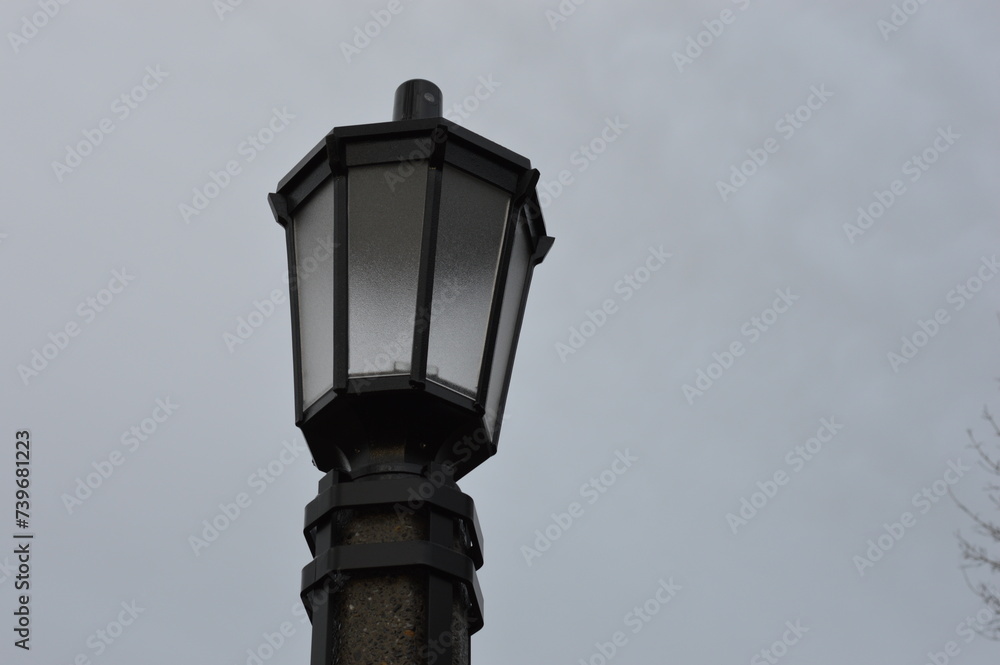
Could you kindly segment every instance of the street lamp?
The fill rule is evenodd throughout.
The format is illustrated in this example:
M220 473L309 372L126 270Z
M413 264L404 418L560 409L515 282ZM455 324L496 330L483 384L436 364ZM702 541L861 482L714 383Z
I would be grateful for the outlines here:
M441 91L429 81L411 80L397 88L393 122L334 128L280 183L269 199L275 218L286 230L292 317L296 418L318 468L325 472L318 497L307 506L305 535L315 558L303 571L303 600L314 624L312 663L469 663L469 635L482 626L482 603L475 572L482 564L481 539L473 502L454 482L496 452L515 350L532 272L550 247L535 189L538 173L525 158L441 117Z

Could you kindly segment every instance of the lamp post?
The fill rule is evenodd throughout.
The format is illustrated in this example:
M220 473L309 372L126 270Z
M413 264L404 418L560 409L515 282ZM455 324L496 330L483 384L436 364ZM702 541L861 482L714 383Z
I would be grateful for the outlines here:
M326 474L319 484L319 495L306 508L305 537L315 558L303 569L302 598L313 623L312 664L469 664L469 636L483 626L482 601L475 571L482 565L482 539L473 501L454 483L496 452L516 345L532 272L550 248L535 190L538 174L525 158L441 117L441 91L429 81L411 80L397 88L393 122L334 128L280 183L269 199L272 211L286 232L292 317L296 423L301 428L317 467Z

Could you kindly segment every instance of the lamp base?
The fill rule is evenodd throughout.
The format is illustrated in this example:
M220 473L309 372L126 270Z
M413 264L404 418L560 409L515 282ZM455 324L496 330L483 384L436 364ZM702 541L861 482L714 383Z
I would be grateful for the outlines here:
M373 663L408 665L468 665L470 661L470 635L482 626L482 601L475 570L483 564L478 523L472 499L460 491L442 467L431 465L420 474L392 473L368 475L352 481L333 470L320 481L319 496L307 506L305 535L315 559L303 569L302 599L313 623L312 665L369 665Z

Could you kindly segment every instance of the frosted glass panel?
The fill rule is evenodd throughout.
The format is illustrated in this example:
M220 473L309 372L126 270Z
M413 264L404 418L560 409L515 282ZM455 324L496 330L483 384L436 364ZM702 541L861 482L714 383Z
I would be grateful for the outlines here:
M428 377L471 397L475 397L480 373L503 234L510 198L509 193L458 168L446 165L444 169L438 230L428 356ZM431 376L434 369L438 376Z
M496 417L508 365L508 360L514 348L517 323L525 284L530 263L530 249L526 224L522 221L517 224L512 254L504 293L493 362L489 383L485 417L486 423L492 437L496 430Z
M333 255L334 184L332 177L319 186L294 213L295 271L298 289L299 339L301 354L303 409L307 408L333 387Z
M410 370L427 179L427 163L421 161L408 176L399 181L399 165L394 163L355 167L348 172L348 236L349 372L350 376L407 374Z

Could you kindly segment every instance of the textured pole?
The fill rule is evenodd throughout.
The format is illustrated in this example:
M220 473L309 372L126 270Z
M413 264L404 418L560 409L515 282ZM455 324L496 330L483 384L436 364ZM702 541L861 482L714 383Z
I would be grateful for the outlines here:
M481 597L474 571L482 564L478 522L471 499L460 491L439 466L425 468L424 474L381 473L350 480L333 471L321 479L318 497L306 509L306 537L316 558L303 570L303 599L313 621L312 665L470 665L470 634L482 626Z

